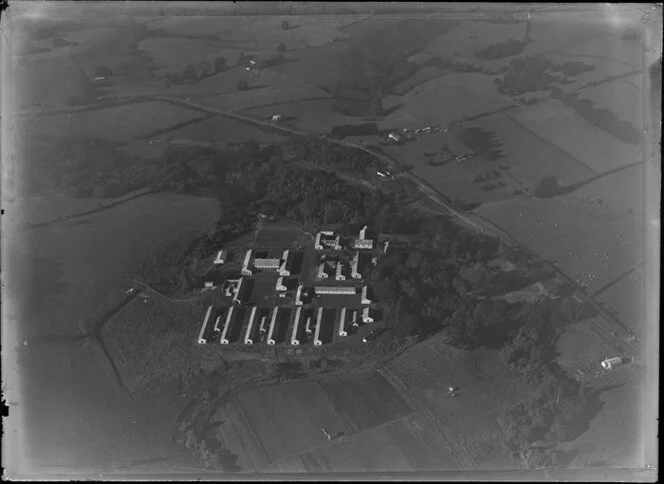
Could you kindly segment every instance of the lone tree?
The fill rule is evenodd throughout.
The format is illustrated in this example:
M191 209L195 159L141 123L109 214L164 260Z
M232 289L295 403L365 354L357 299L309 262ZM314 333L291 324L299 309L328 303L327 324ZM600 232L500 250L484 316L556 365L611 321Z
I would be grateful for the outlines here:
M281 24L281 28L284 30L288 30L289 29L289 25L288 21L284 20Z
M215 59L214 64L214 73L218 73L224 70L226 66L226 59L223 57L219 57Z
M249 86L247 80L243 79L241 79L237 81L237 89L243 91L243 90L247 90Z
M277 51L281 53L285 52L286 50L287 49L285 44L283 43L282 43L278 45Z

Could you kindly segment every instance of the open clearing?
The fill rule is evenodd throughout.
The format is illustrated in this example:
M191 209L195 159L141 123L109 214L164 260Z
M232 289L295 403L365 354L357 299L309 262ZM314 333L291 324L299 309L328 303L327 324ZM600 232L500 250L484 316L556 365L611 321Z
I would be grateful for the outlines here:
M229 65L234 65L241 51L229 47L227 43L203 39L162 38L156 37L143 40L138 44L138 48L150 57L158 73L171 72L182 72L187 64L197 65L206 60L213 68L214 59L218 57L225 57Z
M488 169L495 169L498 163L509 166L509 174L521 182L535 187L544 176L555 175L561 185L565 186L582 181L594 176L593 172L586 166L570 156L559 148L541 139L503 113L499 113L468 123L468 127L476 127L490 132L498 142L501 155Z
M370 373L354 378L343 378L336 380L326 380L321 383L330 401L343 422L346 428L355 432L364 430L405 415L412 410L409 406L379 373Z
M181 36L224 35L235 29L245 25L260 21L262 17L258 16L230 15L216 15L212 16L190 16L184 17L178 16L156 17L154 21L147 23L148 30L163 30L172 35Z
M495 93L495 87L490 76L474 73L455 73L425 82L408 93L402 96L386 96L383 101L386 111L398 105L403 105L379 123L382 130L403 127L417 127L431 125L447 127L451 121L508 108L514 104L508 96Z
M214 117L214 118L202 120L172 131L168 131L158 136L159 139L183 139L195 141L210 142L234 142L239 143L253 140L259 143L270 143L277 142L284 139L284 137L274 132L269 132L248 124L221 117Z
M597 294L595 298L606 310L615 315L618 320L636 334L643 336L649 323L644 320L646 304L652 304L654 301L646 301L645 296L644 275L642 269L638 268L633 271L627 273L613 284Z
M501 435L497 419L506 406L526 396L530 390L528 386L514 379L501 361L498 350L478 350L466 352L444 344L442 335L438 335L410 349L387 365L387 370L397 377L422 406L435 417L452 437L458 455L480 467L514 465L500 447ZM459 387L457 398L452 398L446 394L449 386Z
M169 380L177 376L186 366L191 354L191 346L196 336L202 305L179 303L163 300L157 297L152 297L145 302L140 297L135 299L107 324L104 330L105 341L122 377L123 382L127 389L133 392L141 391L149 385Z
M146 103L125 105L99 110L67 114L45 115L31 118L24 121L23 129L33 135L115 140L126 140L140 137L161 129L165 128L200 117L201 113L162 102L148 102Z
M20 337L28 342L20 361L22 376L28 381L38 381L39 385L25 387L26 401L22 411L32 424L24 435L31 455L25 456L44 466L66 462L106 462L110 459L122 462L153 458L161 452L175 452L174 446L167 450L171 427L163 423L173 421L182 402L178 395L152 394L148 401L129 399L117 393L103 356L94 341L65 341L91 330L91 318L98 313L110 295L127 291L126 279L137 272L138 267L163 244L170 244L176 255L196 236L208 229L218 218L217 204L211 200L175 195L155 195L145 197L72 223L64 223L22 232L7 244L7 260L3 267L13 274L12 304L20 321ZM48 335L61 335L63 341L39 342Z
M593 87L589 87L580 91L580 99L586 99L591 101L599 108L609 109L618 119L626 121L632 124L638 131L642 131L644 124L644 107L648 101L641 88L627 82L622 78Z
M325 93L321 92L320 96L324 99L311 100L287 101L279 101L277 96L275 101L266 101L264 105L245 110L247 114L266 119L276 113L281 114L289 118L281 123L311 132L322 133L329 133L334 126L348 124L359 124L358 119L335 111L335 100ZM321 116L322 111L326 116Z
M453 449L458 444L452 439L454 435L445 431L440 432L421 411L362 433L346 436L339 440L327 443L317 448L276 462L265 470L281 472L367 472L388 471L399 472L425 470L446 470L467 468L465 463Z
M237 395L220 411L221 417L226 422L219 427L220 439L233 452L240 456L240 466L247 470L259 470L264 468L269 462L326 442L321 429L326 427L333 431L344 431L343 424L337 416L324 391L314 383L288 383L266 386Z
M320 46L334 41L349 38L348 34L340 30L347 25L355 23L365 19L369 15L314 15L312 16L284 16L264 18L256 22L248 23L235 29L231 33L232 38L237 41L250 42L256 50L274 50L279 43L284 43L289 50L294 50ZM285 30L280 27L284 20L289 23L290 28Z
M236 86L237 80L242 79L249 79L249 75L243 70L238 70L228 77L226 73L210 78L209 83L215 86L221 94L205 98L205 103L211 106L226 109L242 110L266 104L291 102L313 98L324 98L330 96L325 91L304 81L292 78L271 68L266 68L256 80L251 84L249 90L239 91ZM206 84L205 89L212 91Z
M568 197L558 197L544 200L511 201L500 204L482 206L475 212L492 221L509 233L519 242L547 260L555 261L560 269L573 280L586 286L591 293L609 283L640 263L642 259L642 232L638 230L641 220L617 213L612 209L587 200Z
M605 132L595 127L580 117L571 109L553 99L549 99L536 104L508 112L510 117L541 138L546 140L557 146L586 165L597 173L602 173L640 161L642 157L639 149L617 139Z

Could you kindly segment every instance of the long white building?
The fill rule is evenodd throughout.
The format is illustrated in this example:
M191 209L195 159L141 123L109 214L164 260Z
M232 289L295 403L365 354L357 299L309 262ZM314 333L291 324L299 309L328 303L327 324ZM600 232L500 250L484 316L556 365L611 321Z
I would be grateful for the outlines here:
M202 345L207 343L207 339L206 336L208 327L211 322L214 315L214 309L212 305L210 305L207 310L198 337L198 343Z
M275 306L273 309L272 316L270 322L268 334L267 345L273 345L276 343L275 338L275 332L276 330L279 307Z
M220 250L217 254L213 262L216 265L221 265L225 263L228 254L225 250Z
M291 345L299 345L300 343L299 336L301 315L303 307L297 307L294 318L291 339Z
M248 249L246 253L243 261L243 265L241 270L241 274L244 276L250 276L252 275L252 271L249 266L252 257L253 251L252 249Z
M356 251L352 260L351 265L351 277L356 279L360 279L362 278L362 274L358 272L359 266L359 261L360 255L358 251Z
M340 281L342 281L346 279L345 275L343 273L344 266L341 262L337 262L336 269L335 280Z
M244 340L245 344L253 344L253 339L255 319L258 310L258 306L254 306L250 313L247 327Z
M249 286L250 282L242 276L238 283L237 289L233 298L233 302L236 306L244 303L248 294L249 290Z
M345 307L341 309L339 320L339 336L344 337L348 335L345 325L346 321L346 309Z
M320 337L321 333L322 322L323 314L323 307L319 308L318 307L318 311L316 323L314 335L314 346L318 346L322 345L322 341Z
M361 292L361 304L370 304L373 302L369 299L368 294L368 288L367 286L363 286Z
M234 315L235 307L230 307L226 316L222 332L220 339L220 344L229 344L230 333L230 329L232 324Z
M280 266L278 270L280 276L285 276L287 277L291 275L290 266L291 268L291 255L290 250L286 249L283 253Z
M362 319L363 323L370 323L374 322L374 319L370 312L370 309L371 308L367 307L363 309L362 315Z
M316 286L315 289L316 294L321 295L325 294L340 295L352 295L357 293L357 288L350 286Z
M303 299L302 301L303 293L303 284L300 284L298 287L296 292L295 303L296 306L302 306L303 304Z

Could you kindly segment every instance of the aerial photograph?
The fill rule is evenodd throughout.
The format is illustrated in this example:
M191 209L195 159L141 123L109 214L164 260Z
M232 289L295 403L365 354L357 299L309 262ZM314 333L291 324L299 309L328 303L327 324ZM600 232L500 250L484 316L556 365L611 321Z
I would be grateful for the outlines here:
M658 478L659 291L662 5L654 4L264 2L80 2L14 1L0 13L2 200L2 477L14 480L562 480L655 482Z

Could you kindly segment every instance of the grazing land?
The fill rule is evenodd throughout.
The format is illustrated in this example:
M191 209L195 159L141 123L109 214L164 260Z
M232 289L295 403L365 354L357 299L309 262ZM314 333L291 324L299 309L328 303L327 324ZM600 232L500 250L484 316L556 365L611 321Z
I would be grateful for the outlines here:
M180 139L205 142L218 143L241 143L253 140L259 143L273 143L284 139L284 137L276 133L260 129L250 125L220 117L209 118L189 124L181 128L167 131L157 137L160 139Z
M329 380L321 383L329 399L346 427L354 432L362 431L400 417L406 414L411 410L407 404L381 375L376 372L353 379Z
M93 139L126 140L143 136L159 130L201 117L201 113L162 102L150 102L137 105L136 104L113 107L98 111L76 112L78 113L48 115L26 120L23 129L37 136L54 136Z
M581 162L598 174L602 173L640 161L642 156L638 149L613 137L607 133L595 127L581 118L571 109L554 100L547 100L532 106L518 109L510 112L509 116L541 138L550 142Z

